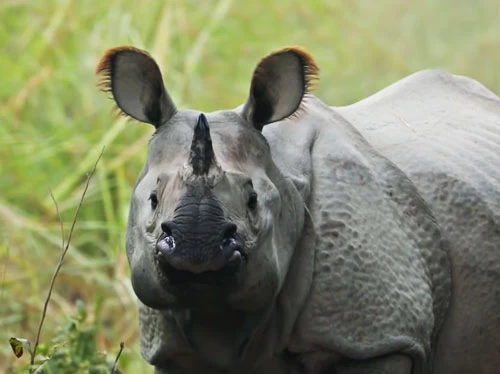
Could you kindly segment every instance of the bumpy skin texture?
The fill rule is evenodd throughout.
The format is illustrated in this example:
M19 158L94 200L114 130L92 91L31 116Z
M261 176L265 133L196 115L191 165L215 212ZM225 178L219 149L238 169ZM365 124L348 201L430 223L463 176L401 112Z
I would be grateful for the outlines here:
M428 208L411 182L394 164L376 152L349 123L317 99L310 99L307 125L317 129L302 147L310 149L308 171L297 171L310 176L309 182L311 192L308 202L318 238L315 250L315 264L309 297L298 320L291 349L303 352L322 346L353 359L364 359L399 352L412 357L418 366L424 365L425 358L430 356L432 338L443 321L450 294L450 279L448 259L440 232ZM296 124L283 122L270 127L267 137L276 151L273 158L285 169L290 169L296 160L280 152L286 144L303 141L308 137L298 129L292 135L285 129ZM310 131L305 125L302 131ZM322 366L314 361L314 367Z
M436 373L495 373L500 366L500 125L500 99L473 79L430 70L417 73L365 100L348 107L335 109L347 118L378 151L393 161L412 181L429 205L449 246L453 278L451 306L442 330L434 346L436 359L433 368Z
M315 97L307 98L306 109L301 116L264 126L263 133L270 146L273 160L283 176L281 183L293 183L296 190L289 193L295 204L300 197L304 210L303 231L286 271L286 276L269 314L249 348L248 359L230 370L219 370L199 358L187 344L170 312L154 310L139 303L143 356L157 367L157 373L341 373L410 374L495 373L500 364L500 100L473 80L435 71L424 71L413 75L358 103L342 108L328 107ZM133 214L136 201L132 203L128 242L133 243L138 218ZM208 114L209 123L224 122L228 112ZM214 136L214 147L224 147L223 137Z

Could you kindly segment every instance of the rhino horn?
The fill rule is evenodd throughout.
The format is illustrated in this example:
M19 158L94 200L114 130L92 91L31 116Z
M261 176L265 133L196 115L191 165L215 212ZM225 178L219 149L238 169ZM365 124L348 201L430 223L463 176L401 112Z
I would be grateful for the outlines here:
M209 126L205 116L202 112L199 116L197 123L194 129L194 133L191 147L190 158L190 162L192 166L192 171L195 176L207 175L211 167L216 165L215 155L213 149Z

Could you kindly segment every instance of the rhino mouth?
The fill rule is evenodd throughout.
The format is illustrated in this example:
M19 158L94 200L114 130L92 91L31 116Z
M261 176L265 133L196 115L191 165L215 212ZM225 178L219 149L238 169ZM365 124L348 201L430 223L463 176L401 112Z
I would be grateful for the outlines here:
M190 271L177 269L165 260L164 256L160 253L157 253L156 257L159 269L163 276L167 279L169 284L174 285L195 285L228 286L234 280L236 280L241 272L243 265L246 261L245 255L241 254L228 262L228 263L219 270L209 270L198 273L194 273Z
M237 237L231 238L230 248L216 262L202 268L198 267L194 268L179 262L173 261L171 248L173 240L169 235L162 234L156 244L156 253L155 258L158 270L163 278L167 281L170 286L190 286L194 287L215 286L218 288L231 288L238 285L247 261L247 255L240 244L233 244L241 241Z

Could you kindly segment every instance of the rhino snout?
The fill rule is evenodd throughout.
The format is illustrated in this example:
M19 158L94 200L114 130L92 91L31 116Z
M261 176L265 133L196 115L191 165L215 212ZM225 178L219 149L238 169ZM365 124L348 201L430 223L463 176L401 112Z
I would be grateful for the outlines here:
M172 273L180 271L195 274L199 274L209 272L216 272L225 268L227 264L238 265L242 260L243 248L241 240L237 234L237 229L236 225L230 222L225 222L219 230L218 234L212 236L211 240L204 237L196 237L196 234L183 232L174 221L166 221L161 224L163 232L159 238L156 245L157 254L159 261L165 265L164 267L167 277Z

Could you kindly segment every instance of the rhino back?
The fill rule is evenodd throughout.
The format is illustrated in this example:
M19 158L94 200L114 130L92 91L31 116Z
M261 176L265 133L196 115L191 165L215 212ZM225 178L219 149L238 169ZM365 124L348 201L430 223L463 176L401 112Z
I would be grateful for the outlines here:
M428 70L414 74L366 99L350 106L335 109L351 122L377 150L396 164L411 179L427 202L438 221L439 226L450 247L450 258L452 263L453 285L451 308L437 346L436 371L446 373L493 372L500 361L498 338L500 334L500 99L476 81L437 70Z
M500 99L479 83L469 78L454 75L438 70L426 70L414 74L384 89L372 96L350 106L334 108L355 126L374 148L392 161L408 175L413 176L423 174L437 176L445 174L450 180L455 179L474 189L493 209L492 213L498 216L499 212L500 156Z

